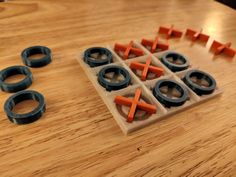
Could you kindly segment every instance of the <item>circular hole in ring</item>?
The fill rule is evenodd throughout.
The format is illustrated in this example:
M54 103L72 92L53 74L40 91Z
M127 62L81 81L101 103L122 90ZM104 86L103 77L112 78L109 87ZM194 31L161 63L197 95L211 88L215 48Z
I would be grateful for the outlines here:
M39 104L40 103L35 100L29 99L27 100L25 100L18 103L13 107L12 112L16 114L26 114L37 108Z
M166 97L173 99L179 99L182 95L183 93L176 87L161 86L160 88L160 92Z
M104 48L98 48L94 47L96 48L90 48L90 50L88 56L91 60L106 60L108 59L108 55L109 55L107 52L108 49L105 50Z
M167 53L166 58L170 63L178 65L182 65L186 63L188 61L181 55L179 55L172 53L169 54L168 55Z
M30 51L28 51L27 55L28 59L33 60L39 60L47 56L46 51L42 48L35 48L31 49Z
M107 72L106 74L105 72L104 78L107 82L112 83L119 83L125 80L125 76L122 74L118 72Z
M18 74L12 75L8 77L4 80L5 83L10 84L17 83L25 79L26 77L26 75L20 73Z
M212 83L211 79L205 76L201 75L199 75L192 73L190 76L191 81L201 87L206 88L210 87L213 83Z

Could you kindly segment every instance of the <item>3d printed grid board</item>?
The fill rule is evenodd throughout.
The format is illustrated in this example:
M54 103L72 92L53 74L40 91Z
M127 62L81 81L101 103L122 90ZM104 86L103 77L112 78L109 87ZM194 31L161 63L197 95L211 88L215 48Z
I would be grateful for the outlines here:
M104 63L100 66L91 66L84 61L84 55L87 48L77 55L77 59L91 81L105 103L123 132L126 134L142 128L168 116L169 116L205 101L222 93L222 91L217 85L211 94L199 94L188 86L183 80L187 72L200 68L193 67L191 64L191 59L186 57L189 64L188 68L180 71L172 71L165 65L161 59L166 53L177 52L172 49L168 51L166 47L160 46L161 50L152 50L151 47L143 46L140 41L135 41L132 43L127 43L123 46L118 44L108 45L96 45L90 46L91 48L96 47L102 47L108 49L111 53L113 58L112 62ZM177 82L181 86L185 88L188 96L186 100L182 105L176 106L168 106L154 96L154 89L157 83L166 79ZM125 69L129 74L131 79L129 84L118 90L107 89L98 82L98 76L100 71L109 66L119 66ZM117 78L113 83L119 82L124 80L124 76L116 75L117 73L109 72L105 79L109 82L113 82L112 78ZM181 92L178 87L170 89L173 95L171 97L173 101L176 97L181 97ZM164 96L168 97L169 95L168 87L163 86L162 91ZM92 60L96 61L99 54L95 52L95 56L89 56ZM160 76L155 70L162 69ZM137 49L141 50L144 52L139 54L140 51L134 51ZM146 76L144 79L143 75L146 71ZM121 52L117 51L117 48L121 50ZM100 61L104 56L100 56ZM136 64L136 69L132 66ZM150 73L151 69L155 73ZM174 64L178 64L178 62Z

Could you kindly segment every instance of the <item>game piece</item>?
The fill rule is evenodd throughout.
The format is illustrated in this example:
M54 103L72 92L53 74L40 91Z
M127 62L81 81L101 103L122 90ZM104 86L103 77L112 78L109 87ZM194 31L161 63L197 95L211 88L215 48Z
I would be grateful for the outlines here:
M25 66L11 66L4 69L0 72L0 84L1 90L7 92L11 92L9 93L15 92L26 89L27 88L32 84L33 80L33 76L29 68ZM16 74L22 74L26 76L24 79L18 82L14 83L9 83L3 82L9 77L14 75L18 75Z
M4 109L6 113L9 120L14 123L19 124L26 124L31 123L39 119L43 114L46 110L46 106L43 95L38 92L31 90L24 90L26 91L21 91L17 93L16 93L8 98L4 105ZM35 109L28 113L22 114L17 114L12 112L13 109L15 105L26 100L34 100L38 102L39 103L37 107Z
M188 68L189 67L189 63L187 58L184 56L178 53L174 52L170 51L172 52L166 52L161 56L161 60L164 65L168 67L171 71L175 72L184 70Z
M184 77L183 80L187 86L189 86L196 94L201 95L205 95L210 94L215 90L216 86L216 82L214 78L210 75L209 74L199 70L191 70L187 72Z
M170 28L161 26L160 25L158 33L161 34L166 34L166 38L168 39L172 37L181 38L182 34L182 32L176 29L174 29L174 25L170 25L172 26Z
M205 34L202 33L203 30L201 28L200 31L196 31L191 29L187 29L185 34L187 37L191 37L190 38L193 42L197 40L199 40L203 42L207 43L209 39L209 36Z
M172 106L180 106L184 104L188 98L189 97L187 89L181 84L173 80L169 79L163 79L158 81L157 82L153 90L153 94L164 106L169 108Z
M156 74L156 77L160 77L163 74L164 70L162 68L154 66L151 65L151 57L150 55L147 59L145 64L143 63L138 62L134 61L133 60L130 64L130 68L134 70L142 70L141 80L144 81L146 80L148 73L149 72Z
M141 43L145 48L149 49L150 52L153 53L162 51L167 50L168 50L169 46L168 44L161 43L158 38L157 36L155 39L155 40L142 39Z
M113 65L111 66L107 66L101 69L98 74L98 81L102 87L103 86L107 91L118 90L127 87L130 83L131 82L131 78L129 73L125 68L118 66Z
M148 104L144 102L139 101L139 100L141 96L142 91L139 87L135 92L134 98L132 99L126 97L120 96L116 96L114 101L116 104L128 106L130 107L130 110L128 115L127 122L133 122L134 117L136 110L136 109L140 109L145 111L151 114L152 114L156 113L156 107L154 105Z
M100 66L106 64L112 63L113 61L112 53L107 49L103 47L94 47L87 49L84 53L84 61L91 67L95 67Z
M41 67L42 67L50 63L52 59L52 55L51 51L48 47L42 46L32 46L22 51L21 55L23 63L27 66L32 67L36 67L34 68ZM35 54L41 54L46 55L38 59L33 59L29 58L33 55L37 55Z
M217 55L223 53L230 57L234 57L234 56L236 52L234 49L230 48L231 46L231 42L230 42L223 44L219 42L214 40L210 48L210 50L213 50L214 54Z
M130 42L127 46L116 43L114 47L115 52L119 55L125 60L131 58L144 55L144 54L143 50L140 49L136 47L134 47L134 43L135 42L131 41ZM123 53L120 53L121 52Z

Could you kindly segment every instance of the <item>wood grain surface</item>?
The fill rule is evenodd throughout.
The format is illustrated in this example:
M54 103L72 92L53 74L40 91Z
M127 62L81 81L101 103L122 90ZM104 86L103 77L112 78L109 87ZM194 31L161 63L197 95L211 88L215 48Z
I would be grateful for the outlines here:
M12 94L0 92L0 176L17 176L21 177L32 176L77 176L81 177L100 176L163 176L218 176L223 177L236 176L236 61L223 56L214 57L208 50L213 39L223 42L231 41L236 49L236 11L211 0L207 1L199 0L169 0L144 0L128 1L124 0L104 1L80 0L56 0L10 0L6 2L0 2L0 69L13 65L23 65L19 55L24 48L34 45L46 45L52 49L54 57L52 63L44 68L32 69L34 77L34 82L30 88L43 93L47 102L47 113L38 121L28 125L18 126L9 122L3 110L4 101ZM178 28L183 31L188 27L195 29L203 28L204 32L212 36L206 47L197 43L193 45L184 38L179 41L173 40L171 44L179 51L191 58L191 62L212 74L224 91L223 95L200 105L149 126L128 136L124 135L78 63L75 57L77 53L87 46L103 43L112 43L130 39L153 38L159 25L168 25L173 24Z

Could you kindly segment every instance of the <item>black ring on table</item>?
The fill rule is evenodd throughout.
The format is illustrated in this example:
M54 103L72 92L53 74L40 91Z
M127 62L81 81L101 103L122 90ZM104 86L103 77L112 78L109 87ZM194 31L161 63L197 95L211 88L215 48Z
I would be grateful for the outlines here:
M167 79L164 79L157 81L153 90L153 94L159 102L160 101L165 107L169 107L174 106L174 107L183 105L189 97L187 89L181 84L173 80ZM173 99L166 96L161 92L160 88L164 86L167 86L169 88L174 88L178 90L181 94L181 96L177 99Z
M107 66L101 69L98 74L98 80L99 84L105 88L106 88L107 91L118 90L127 87L131 82L131 78L129 72L124 68L120 66L117 66L113 65L111 66ZM116 74L122 74L124 78L124 80L120 82L116 83L114 83L110 82L105 79L105 75L110 72L114 72Z
M161 56L161 60L164 65L168 67L171 71L176 72L184 70L188 68L189 67L189 63L187 58L184 56L178 53L174 52L166 52ZM182 64L176 64L169 61L168 58L170 58L170 57L174 59L172 60L177 60L177 59L182 61L184 63Z
M38 92L31 90L24 90L26 91L21 91L15 94L8 98L4 105L4 109L6 113L9 120L14 123L19 124L26 124L31 123L39 119L43 114L46 110L46 106L43 95ZM39 103L37 107L35 109L28 113L24 114L16 114L12 112L12 110L16 104L26 100L34 100L38 102Z
M216 86L216 82L214 78L210 75L209 74L199 70L189 70L185 75L183 79L184 83L188 86L198 95L205 95L210 94L215 90ZM198 84L193 82L191 78L193 77L196 77L198 79L203 79L208 82L209 86L208 87L204 87L199 85Z
M33 47L26 48L26 49L22 51L21 56L24 64L30 67L40 67L44 66L48 64L52 61L52 56L51 51L48 47L42 46L31 46ZM37 59L32 59L29 57L36 54L44 54L45 56L41 58Z
M7 92L11 92L9 93L15 92L26 89L27 88L32 84L33 80L33 76L29 68L25 66L11 66L7 68L6 68L1 71L0 72L0 84L1 90ZM22 80L16 83L7 83L3 82L9 77L18 74L24 74L26 77Z
M113 62L113 56L111 52L111 50L110 52L107 48L99 47L91 47L93 48L89 48L85 50L84 55L84 62L88 64L91 67L95 67L111 63ZM107 58L105 59L94 59L90 56L95 53L99 53L99 55L106 55Z

